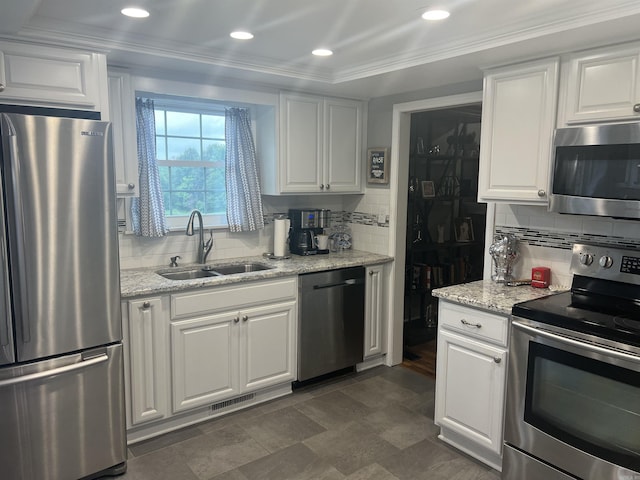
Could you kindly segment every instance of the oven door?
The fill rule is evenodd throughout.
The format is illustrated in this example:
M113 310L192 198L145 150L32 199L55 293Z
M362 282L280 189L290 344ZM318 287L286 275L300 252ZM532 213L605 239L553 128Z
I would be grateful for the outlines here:
M513 322L505 426L505 442L535 462L539 460L561 471L582 479L640 479L640 352L616 348L606 340L515 317ZM525 478L511 465L505 465L503 472L511 472L511 479Z

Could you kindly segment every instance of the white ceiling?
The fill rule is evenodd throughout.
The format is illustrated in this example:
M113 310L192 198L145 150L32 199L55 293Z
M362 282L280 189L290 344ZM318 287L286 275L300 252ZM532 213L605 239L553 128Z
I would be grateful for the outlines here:
M257 82L267 85L362 97L373 97L480 79L481 67L640 38L640 0L435 0L338 0L127 0L4 0L0 19L0 35L73 44L108 50L110 63L114 64L192 72L215 79ZM451 18L438 23L424 21L419 16L428 6L437 4L450 9ZM134 4L147 8L152 16L143 20L129 19L119 13L121 8ZM239 28L250 30L256 38L244 42L230 39L229 32ZM311 50L320 47L330 48L336 53L331 57L319 58L311 55Z

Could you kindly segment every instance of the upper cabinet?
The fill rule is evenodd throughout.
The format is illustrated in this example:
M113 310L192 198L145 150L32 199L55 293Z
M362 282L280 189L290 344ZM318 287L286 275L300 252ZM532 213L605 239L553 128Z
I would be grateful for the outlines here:
M267 178L263 175L263 193L271 195L292 194L361 193L362 171L362 139L364 108L363 103L358 101L322 97L310 95L283 93L280 97L280 123L279 141L280 155L276 165L265 165L266 169L277 168L278 174Z
M552 150L552 141L556 115L559 62L556 58L493 69L486 72L484 82L478 201L504 201L527 204L547 204L548 198L549 168Z
M101 112L106 109L107 97L106 74L106 57L101 54L54 47L18 43L0 42L0 103L23 105L66 108Z
M109 107L109 113L112 127L117 196L122 197L132 197L139 195L138 184L138 171L137 148L135 117L135 96L131 84L130 75L125 70L109 68L108 75Z
M572 54L563 60L560 93L560 106L558 114L558 125L565 126L586 122L640 120L640 44L632 44L628 46L616 46Z

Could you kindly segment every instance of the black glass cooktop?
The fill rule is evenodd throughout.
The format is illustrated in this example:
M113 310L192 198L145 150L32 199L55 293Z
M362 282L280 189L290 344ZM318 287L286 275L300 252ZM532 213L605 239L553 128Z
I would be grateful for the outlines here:
M565 292L524 302L514 305L511 313L515 316L590 334L634 345L640 346L640 306L634 301L596 295L586 295L580 292Z

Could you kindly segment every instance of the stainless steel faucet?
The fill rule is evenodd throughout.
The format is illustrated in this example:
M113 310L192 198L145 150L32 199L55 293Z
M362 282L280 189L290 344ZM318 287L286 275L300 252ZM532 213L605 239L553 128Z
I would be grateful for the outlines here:
M213 246L213 230L209 230L209 238L205 243L204 238L203 221L201 212L197 209L192 211L185 232L187 236L194 236L194 220L196 216L198 219L198 229L199 235L197 257L197 263L203 264L206 263L206 259Z

